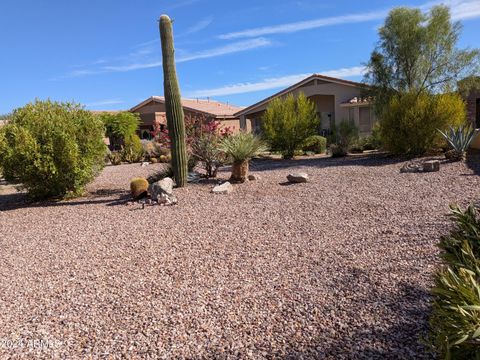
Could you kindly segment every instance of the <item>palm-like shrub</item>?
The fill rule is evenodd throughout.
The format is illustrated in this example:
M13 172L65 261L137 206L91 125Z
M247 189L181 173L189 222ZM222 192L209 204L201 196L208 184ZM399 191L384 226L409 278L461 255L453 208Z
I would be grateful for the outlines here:
M284 98L277 98L272 101L263 115L262 121L263 132L266 139L271 145L272 150L280 151L284 158L291 158L295 155L295 151L300 148L305 139L316 134L320 123L317 113L317 108L314 102L310 100L302 93L297 97L291 94Z
M235 182L245 182L248 176L249 160L253 157L263 152L267 151L267 148L263 141L258 137L251 133L241 132L240 133L224 138L219 147L233 163L232 168L231 180Z
M474 138L476 133L474 129L469 125L463 125L457 128L450 126L449 132L438 130L446 140L452 149L446 153L447 158L455 161L466 160L466 153L471 143Z
M449 235L442 237L439 247L444 251L442 257L446 264L445 268L436 275L436 285L432 291L435 298L432 314L430 320L430 333L428 339L434 350L439 354L441 359L475 359L480 357L480 228L480 220L477 207L471 206L464 211L456 207L452 207L452 220L456 223L456 227Z
M14 111L8 123L0 129L0 166L6 179L21 183L33 198L46 198L80 194L85 186L97 173L103 166L106 153L106 147L103 141L104 129L102 122L90 112L85 110L78 104L47 101L37 101Z

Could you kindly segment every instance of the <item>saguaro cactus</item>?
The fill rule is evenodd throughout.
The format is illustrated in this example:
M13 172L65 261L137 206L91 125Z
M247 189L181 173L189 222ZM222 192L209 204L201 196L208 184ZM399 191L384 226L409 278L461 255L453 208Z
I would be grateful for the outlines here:
M174 57L174 49L172 23L170 18L166 15L160 16L160 32L162 53L164 80L164 90L167 124L171 141L171 153L172 157L171 162L177 187L182 187L187 183L188 169L187 165L188 161L186 149L185 132L184 113L182 108L180 91L177 79L175 62Z

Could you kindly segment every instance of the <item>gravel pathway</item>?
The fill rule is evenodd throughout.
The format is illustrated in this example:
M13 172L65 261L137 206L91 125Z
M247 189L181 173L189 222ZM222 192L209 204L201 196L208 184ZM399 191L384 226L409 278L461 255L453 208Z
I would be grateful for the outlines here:
M430 298L428 294L436 261L438 236L448 229L448 205L453 202L467 203L479 198L480 175L462 163L442 164L440 173L400 174L402 162L369 156L357 156L338 160L324 158L287 161L259 160L250 166L261 180L235 186L233 193L226 195L211 195L212 184L202 183L175 190L180 204L172 207L142 206L124 202L130 178L149 174L161 166L124 165L106 168L89 188L90 196L66 202L34 204L25 203L23 195L4 188L0 196L0 358L209 358L430 359L419 339L426 327ZM307 184L285 185L286 174L294 171L308 172L311 180ZM227 178L229 170L224 168L219 177Z

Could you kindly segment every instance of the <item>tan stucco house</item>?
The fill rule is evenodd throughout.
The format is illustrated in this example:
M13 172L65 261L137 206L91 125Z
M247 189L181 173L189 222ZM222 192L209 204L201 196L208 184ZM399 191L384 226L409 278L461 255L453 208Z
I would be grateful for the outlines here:
M303 93L317 105L317 111L321 120L321 129L323 134L327 134L331 128L332 124L337 124L343 120L352 120L358 128L361 135L365 135L370 134L375 121L372 105L368 99L362 98L362 91L366 85L361 83L330 77L318 74L314 74L301 81L234 114L240 119L240 127L248 131L260 132L261 126L261 119L264 112L269 104L274 98L283 97L289 94L297 95Z
M476 130L477 128L477 136L473 141L471 146L476 149L480 149L480 89L472 89L469 93L465 99L467 110L467 117L469 121Z
M182 105L186 117L191 116L192 118L208 120L215 120L220 122L220 127L223 128L229 127L234 132L240 131L240 124L239 119L235 114L244 108L225 103L209 99L206 100L181 98ZM153 131L155 126L159 126L162 129L166 127L166 114L165 101L164 97L156 96L152 96L129 110L131 112L139 114L141 119L140 134L140 138L150 138L151 131Z

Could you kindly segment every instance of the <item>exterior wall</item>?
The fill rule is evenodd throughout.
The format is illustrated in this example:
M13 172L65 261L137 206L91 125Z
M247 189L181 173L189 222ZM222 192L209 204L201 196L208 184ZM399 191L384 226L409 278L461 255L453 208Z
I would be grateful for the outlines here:
M480 90L475 90L477 91L472 91L466 100L467 108L467 117L468 119L475 128L480 128Z
M475 138L474 139L471 144L471 148L478 149L480 150L480 129L477 129L477 134Z
M141 120L140 129L140 134L145 130L153 130L154 124L166 125L166 119L164 114L166 111L165 104L156 102L151 102L134 111L140 115ZM220 121L220 128L230 127L234 133L238 132L240 129L240 121L238 118L234 119L223 119L205 115L204 113L187 110L184 109L185 117L190 117L194 119L207 121L214 120Z

